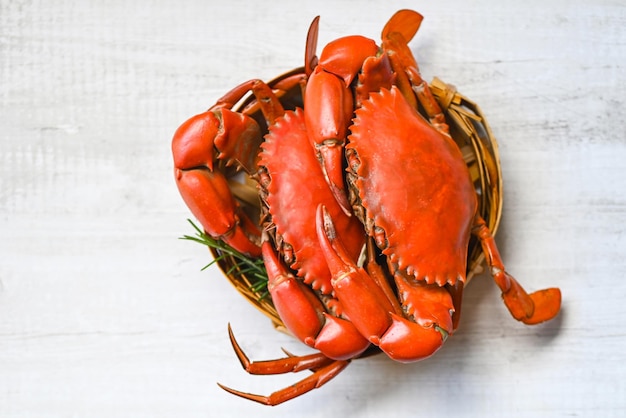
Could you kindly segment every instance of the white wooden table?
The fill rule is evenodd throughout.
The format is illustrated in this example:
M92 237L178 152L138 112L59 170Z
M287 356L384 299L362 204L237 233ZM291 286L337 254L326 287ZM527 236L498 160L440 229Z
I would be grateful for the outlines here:
M209 1L0 1L0 417L126 417L321 416L614 417L626 415L626 165L626 6L623 1L503 1L499 0L426 2L374 1L228 1L217 6ZM299 376L250 377L241 370L227 340L226 325L230 321L245 350L255 359L277 358L281 346L298 353L310 352L290 337L274 332L268 320L240 298L215 268L199 271L210 260L204 248L177 238L192 231L186 220L190 216L174 185L169 140L184 119L207 108L226 90L251 77L269 79L302 63L305 34L312 17L321 14L320 45L340 36L357 33L377 39L383 24L397 8L416 7L426 19L412 45L426 79L439 75L480 104L499 140L505 188L504 220L497 238L508 268L529 290L554 285L563 289L564 308L557 320L531 329L510 319L490 278L476 279L468 289L460 330L434 358L404 366L380 356L356 362L324 388L273 409L237 399L217 388L216 381L247 391L267 393L295 381Z

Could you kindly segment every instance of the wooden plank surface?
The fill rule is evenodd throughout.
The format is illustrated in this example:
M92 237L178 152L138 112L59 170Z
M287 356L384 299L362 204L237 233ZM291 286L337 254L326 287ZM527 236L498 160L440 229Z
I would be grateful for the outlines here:
M480 104L500 142L505 192L503 223L497 238L509 270L530 289L556 285L563 290L564 309L556 321L532 328L516 323L506 314L494 285L485 277L473 281L468 290L460 330L434 358L404 366L380 356L356 362L325 387L274 410L239 400L218 389L216 381L244 390L266 393L295 381L298 376L248 377L240 368L227 340L226 325L230 321L245 350L255 359L280 357L280 346L297 353L310 352L290 337L274 332L268 321L240 298L215 269L199 270L210 259L203 247L177 239L191 231L186 219L191 216L175 190L169 146L173 132L184 119L207 108L229 88L252 77L268 79L301 64L306 30L313 17L321 14L320 45L340 36L357 33L377 39L387 17L408 3L399 1L231 2L188 1L0 1L0 417L130 417L317 416L616 417L626 414L626 280L626 118L626 5L619 1L448 1L411 4L426 17L412 46L426 79L439 76Z

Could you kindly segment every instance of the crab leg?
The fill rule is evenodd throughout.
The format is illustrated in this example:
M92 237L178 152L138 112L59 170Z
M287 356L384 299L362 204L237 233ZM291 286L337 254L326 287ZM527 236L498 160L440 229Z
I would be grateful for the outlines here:
M248 373L256 375L261 375L282 374L291 372L294 373L306 370L317 370L330 364L335 361L327 357L321 353L317 353L304 356L298 356L287 353L287 357L277 360L261 361L251 362L237 342L231 327L229 323L228 328L229 338L232 346L242 366Z
M316 16L313 20L309 28L307 35L305 50L305 64L304 66L306 75L309 76L312 74L313 70L318 64L318 59L316 55L316 51L317 47L319 30L319 24L320 16Z
M408 44L420 27L423 17L417 12L405 9L397 12L387 23L382 31L383 49L389 55L392 67L396 73L396 84L412 107L417 108L416 97L428 116L432 125L442 132L447 134L449 130L442 110L432 93L427 83L421 77L418 65L410 49Z
M230 327L229 332L231 343L244 369L251 374L269 375L310 370L314 373L293 385L266 396L246 393L218 384L223 389L232 394L267 405L276 405L320 387L339 373L350 363L350 359L356 357L365 351L370 344L356 329L350 321L327 314L322 304L310 288L298 281L279 261L269 241L265 241L261 248L269 277L268 288L275 306L287 328L298 338L306 344L319 350L321 353L304 356L294 356L288 353L286 358L266 361L251 362L237 343Z
M317 231L321 246L333 276L333 289L351 321L361 334L395 360L406 362L424 359L439 349L452 329L451 313L453 309L451 297L445 289L438 286L418 283L411 283L396 273L396 281L404 308L415 318L415 322L410 321L397 313L383 291L364 269L358 267L348 255L335 230L333 222L323 206L318 207Z
M306 378L286 388L275 392L268 396L259 395L241 392L217 383L221 388L234 395L266 405L274 406L282 403L320 387L337 375L351 362L345 361L337 360L322 368ZM279 362L283 360L276 360Z
M526 324L537 324L553 318L559 312L561 303L561 294L559 288L552 288L544 289L528 294L516 280L505 271L504 265L496 245L495 240L483 219L477 215L473 233L479 238L494 280L502 292L502 296L505 304L514 318Z
M295 356L290 354L284 358L274 360L255 362L250 361L237 342L229 324L228 330L231 343L244 369L250 374L261 375L295 373L305 370L312 370L313 374L290 386L266 396L247 393L233 389L218 383L221 388L234 395L266 405L274 406L289 400L320 387L341 372L351 362L347 360L333 360L320 353L302 356Z

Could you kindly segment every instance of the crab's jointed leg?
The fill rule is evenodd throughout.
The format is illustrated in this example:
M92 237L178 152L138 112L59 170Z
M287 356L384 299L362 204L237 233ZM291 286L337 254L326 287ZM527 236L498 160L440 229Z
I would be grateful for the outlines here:
M551 319L558 314L561 304L561 293L559 288L547 288L528 294L514 278L507 273L493 237L485 222L481 217L477 216L473 232L480 240L489 267L494 280L502 292L502 297L505 304L514 318L526 324L537 324Z
M220 387L230 393L265 405L274 406L289 400L320 387L341 372L351 362L347 360L333 360L320 353L302 356L296 356L289 354L284 358L266 361L251 362L238 344L229 324L228 330L231 343L243 367L248 373L261 375L295 373L306 370L313 371L311 375L288 387L277 391L268 396L246 393L230 388L218 383Z
M395 13L386 24L382 32L382 48L388 54L393 68L396 73L396 84L408 102L413 108L417 108L416 97L423 108L433 126L440 131L447 134L449 130L442 110L432 93L427 82L422 79L417 62L408 46L408 42L412 39L420 27L423 17L415 11L404 9Z
M280 262L269 240L262 244L262 252L268 275L268 288L277 311L289 331L306 344L321 352L305 356L294 356L289 354L285 358L267 361L251 362L237 343L229 326L230 340L243 368L250 374L268 375L311 370L313 374L290 386L267 396L246 393L218 384L225 390L235 395L267 405L277 405L321 386L340 372L350 363L350 359L357 357L371 345L356 329L350 321L326 313L324 307L313 291L290 273Z

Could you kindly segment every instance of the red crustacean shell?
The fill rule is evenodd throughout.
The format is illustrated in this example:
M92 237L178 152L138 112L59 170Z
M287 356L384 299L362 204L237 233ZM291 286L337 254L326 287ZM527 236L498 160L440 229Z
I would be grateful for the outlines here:
M286 358L251 362L228 327L231 344L246 373L264 375L308 371L312 374L265 397L219 385L229 393L267 405L277 405L325 384L354 360L379 351L402 363L431 357L458 327L464 284L486 264L513 318L531 326L554 318L561 308L561 291L554 287L528 293L506 269L493 237L501 215L502 187L497 145L479 107L438 78L429 84L423 80L408 44L422 23L421 14L404 8L393 15L383 28L380 47L375 41L358 35L332 40L316 58L319 17L313 20L306 38L305 65L267 83L253 78L231 89L207 111L188 120L177 130L172 142L177 186L190 209L203 225L196 240L209 245L218 265L241 294L271 318L277 328L285 330L319 352L300 356L285 352Z
M300 108L293 111L288 111L271 126L262 146L259 165L265 168L271 179L267 189L267 205L278 235L294 249L295 261L290 267L297 271L299 276L314 289L326 294L332 293L331 275L320 247L316 232L316 211L319 204L324 204L335 221L337 229L346 237L345 245L351 255L356 260L364 244L365 236L362 225L355 216L348 217L343 211L332 194L308 137L304 121L304 113Z
M371 95L356 112L347 150L357 154L356 159L350 157L351 185L356 188L367 218L366 223L375 224L368 233L375 234L374 228L383 228L386 240L382 246L383 253L404 272L428 283L455 284L457 280L465 280L468 242L477 204L476 196L467 167L457 146L452 139L436 131L424 118L408 105L398 90L394 87Z

